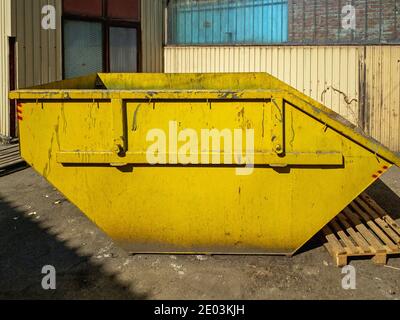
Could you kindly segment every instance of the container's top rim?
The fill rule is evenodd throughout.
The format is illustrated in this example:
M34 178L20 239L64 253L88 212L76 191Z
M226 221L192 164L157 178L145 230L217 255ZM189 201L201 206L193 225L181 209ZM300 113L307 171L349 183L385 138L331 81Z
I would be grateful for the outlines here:
M279 96L291 104L350 139L392 163L400 167L400 157L364 132L359 128L332 110L276 78L266 73L245 73L193 74L119 73L98 73L78 78L65 80L27 89L17 90L10 93L10 99L27 100L56 99L60 100L83 99L89 100L94 99L144 99L148 100L167 99L200 99L204 100L213 99L269 99Z

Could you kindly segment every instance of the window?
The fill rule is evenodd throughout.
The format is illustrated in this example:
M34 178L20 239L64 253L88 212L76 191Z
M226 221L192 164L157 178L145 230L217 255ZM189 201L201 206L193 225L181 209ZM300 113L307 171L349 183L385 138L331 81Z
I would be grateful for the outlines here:
M137 72L137 34L136 29L132 29L116 27L110 27L110 72Z
M168 44L175 44L192 45L221 44L266 44L287 42L288 38L288 5L287 0L170 0L168 6Z
M66 20L64 23L64 58L65 68L64 72L66 78L103 71L103 49L102 26L100 23L79 21L74 21Z
M63 32L64 54L64 78L70 78L98 72L138 72L139 68L140 6L139 0L63 0Z

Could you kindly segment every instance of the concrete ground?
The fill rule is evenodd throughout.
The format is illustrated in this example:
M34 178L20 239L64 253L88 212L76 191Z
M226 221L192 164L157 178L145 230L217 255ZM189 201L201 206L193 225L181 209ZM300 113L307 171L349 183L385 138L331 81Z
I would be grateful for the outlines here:
M129 255L118 247L83 215L76 207L67 201L51 186L30 168L0 178L0 298L7 299L187 299L400 299L400 258L390 259L387 267L373 265L370 260L359 260L350 262L356 269L357 290L343 290L341 284L343 276L340 269L334 266L331 258L316 238L312 241L294 258L263 256L206 256ZM371 196L398 219L400 215L400 169L393 169L369 190ZM44 265L53 265L57 271L57 289L53 291L44 291L41 286L42 275L41 270Z

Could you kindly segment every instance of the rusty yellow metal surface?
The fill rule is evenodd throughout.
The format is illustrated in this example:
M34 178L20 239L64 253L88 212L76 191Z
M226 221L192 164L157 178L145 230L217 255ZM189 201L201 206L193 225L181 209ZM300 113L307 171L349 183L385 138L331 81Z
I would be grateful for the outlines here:
M21 148L24 159L75 204L95 223L117 242L133 252L220 253L257 253L292 254L297 250L391 166L400 164L400 159L389 150L357 130L335 113L268 74L182 74L178 75L152 74L100 74L11 93L9 98L16 99L22 110L20 124ZM198 152L192 160L184 163L181 156L174 152L172 146L185 147L185 141L178 137L189 128L194 136L201 137L204 129L227 133L215 144L208 148L195 144ZM166 133L166 151L156 153L164 162L153 164L149 162L148 151L152 144L148 138L153 129ZM243 155L253 158L254 167L246 174L238 174L238 168L244 169L245 162L223 162L227 159L238 159ZM228 139L230 131L243 134L243 142L240 148L229 149ZM249 131L253 132L253 147L249 147Z

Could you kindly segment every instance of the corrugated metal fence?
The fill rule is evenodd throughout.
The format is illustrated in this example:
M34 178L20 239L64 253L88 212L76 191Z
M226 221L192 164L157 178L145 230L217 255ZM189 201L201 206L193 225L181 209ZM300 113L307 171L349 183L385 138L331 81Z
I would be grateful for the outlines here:
M265 47L255 46L215 47L200 47L165 47L165 73L175 73L196 72L200 73L215 72L268 72L329 107L340 114L395 151L400 151L400 143L399 139L400 131L399 63L400 57L400 46L374 47L352 46L271 46Z
M366 130L375 138L391 148L391 149L400 153L400 46L373 46L365 48L365 58L366 72L365 76L366 90L365 98L366 116Z
M358 122L359 105L358 100L359 91L358 52L358 47L297 47L284 46L280 47L167 47L165 51L165 69L167 73L202 72L267 72L291 85L300 91L325 104L354 123Z

